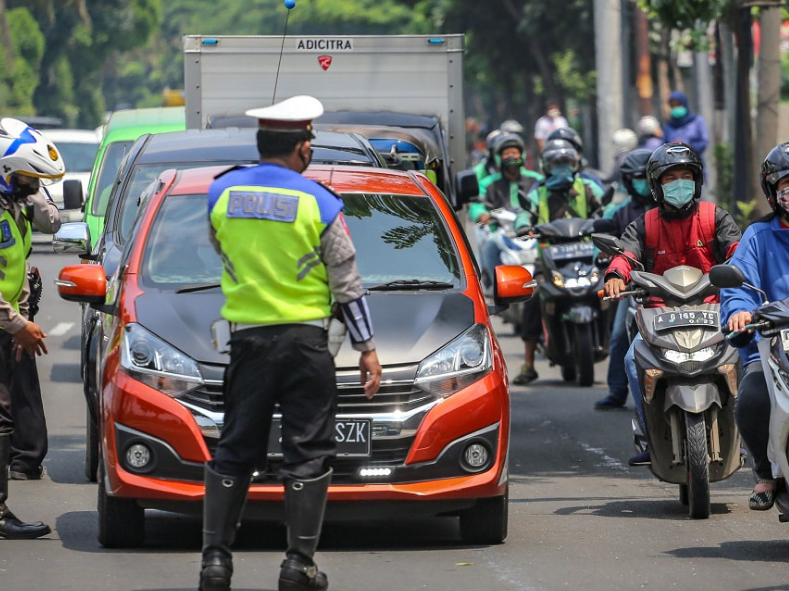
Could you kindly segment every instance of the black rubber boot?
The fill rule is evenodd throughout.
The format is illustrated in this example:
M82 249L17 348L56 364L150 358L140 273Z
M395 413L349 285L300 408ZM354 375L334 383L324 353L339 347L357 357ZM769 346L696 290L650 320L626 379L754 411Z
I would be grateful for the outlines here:
M229 591L233 570L231 546L234 541L247 495L251 478L240 478L221 475L205 464L205 492L203 518L203 542L200 584L199 591Z
M34 539L51 533L50 527L42 522L25 523L19 520L7 507L5 503L8 497L8 468L10 457L10 434L1 434L0 439L0 538L13 539Z
M285 511L288 530L288 546L285 559L281 566L279 581L279 591L324 591L329 587L326 575L319 571L313 560L320 536L326 503L328 486L331 478L332 469L314 480L300 480L290 479L285 482Z

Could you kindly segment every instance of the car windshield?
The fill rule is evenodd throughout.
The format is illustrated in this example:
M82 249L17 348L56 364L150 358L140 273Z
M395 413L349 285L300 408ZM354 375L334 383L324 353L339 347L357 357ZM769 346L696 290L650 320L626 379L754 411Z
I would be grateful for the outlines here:
M76 143L60 141L56 144L62 156L66 171L70 173L90 173L98 150L98 143Z
M389 282L408 281L440 282L459 286L460 268L458 253L440 214L429 197L373 194L344 194L345 218L357 251L356 257L363 284L369 288ZM146 242L141 273L142 284L166 290L177 290L187 286L191 289L198 286L214 287L221 281L222 265L208 238L207 196L202 195L168 196L160 207Z

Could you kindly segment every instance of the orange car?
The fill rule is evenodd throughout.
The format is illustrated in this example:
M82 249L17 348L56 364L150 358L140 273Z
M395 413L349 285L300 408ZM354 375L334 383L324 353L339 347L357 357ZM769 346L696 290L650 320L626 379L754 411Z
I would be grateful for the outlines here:
M444 196L422 173L338 166L312 166L305 175L330 185L343 197L345 218L357 249L357 263L368 296L383 373L382 389L368 401L359 383L358 356L346 342L336 358L339 407L336 423L337 455L327 509L326 520L442 514L459 516L463 541L470 543L501 543L507 535L510 404L505 361L490 322L475 263L464 232ZM220 167L164 172L145 192L131 240L115 275L108 278L100 265L75 265L63 268L57 281L59 294L67 300L84 302L104 312L100 408L99 541L106 547L133 547L144 542L145 508L200 513L203 494L203 464L212 457L223 425L222 375L229 358L212 347L211 327L224 301L219 285L223 265L208 240L207 189ZM280 520L284 489L276 477L281 455L275 427L269 444L269 462L255 474L244 517ZM493 299L498 307L528 298L532 291L530 274L522 267L498 267ZM74 253L88 237L67 231Z

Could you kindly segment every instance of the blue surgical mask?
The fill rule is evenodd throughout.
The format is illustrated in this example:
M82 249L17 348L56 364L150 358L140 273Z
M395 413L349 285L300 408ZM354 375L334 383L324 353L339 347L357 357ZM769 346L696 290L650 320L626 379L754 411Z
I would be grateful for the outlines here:
M646 179L635 178L631 181L634 192L638 195L642 197L650 197L651 193L648 180Z
M671 116L676 119L680 119L684 117L688 114L688 108L684 106L677 106L672 108L671 109Z
M568 189L572 186L575 179L575 173L569 165L561 164L553 167L550 174L546 180L545 184L548 189L553 190L564 190Z
M677 179L662 186L665 202L670 205L678 209L681 209L691 202L694 196L696 187L694 180L682 179Z

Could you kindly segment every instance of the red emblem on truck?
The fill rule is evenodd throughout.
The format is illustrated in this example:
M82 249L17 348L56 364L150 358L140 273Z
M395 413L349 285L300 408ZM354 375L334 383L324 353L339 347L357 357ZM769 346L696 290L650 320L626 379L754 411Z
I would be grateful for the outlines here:
M324 71L328 70L332 62L332 56L324 55L320 55L322 56L318 56L318 61L321 67Z

